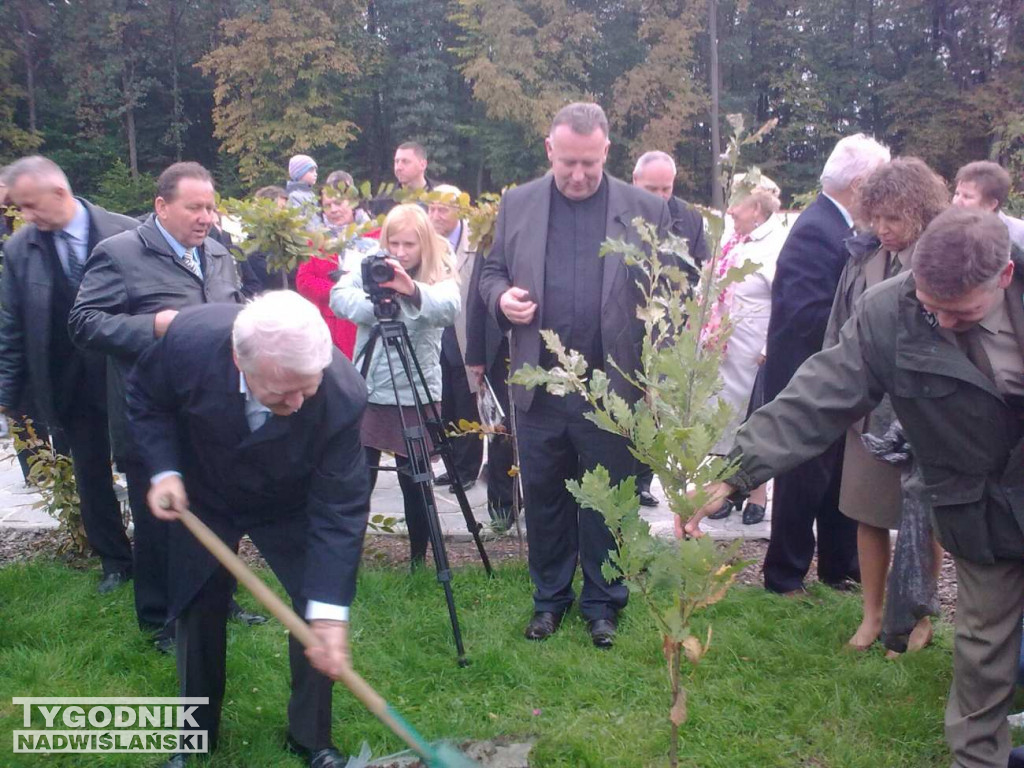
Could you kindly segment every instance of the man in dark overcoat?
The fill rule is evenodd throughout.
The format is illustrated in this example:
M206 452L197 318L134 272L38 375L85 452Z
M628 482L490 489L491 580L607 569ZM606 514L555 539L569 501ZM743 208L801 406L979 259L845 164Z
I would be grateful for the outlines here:
M856 189L876 167L890 159L888 149L859 133L838 142L821 172L822 192L796 219L780 253L772 286L771 309L763 371L766 401L772 400L784 388L802 363L821 349L838 282L848 256L844 241L853 234ZM816 457L776 478L773 491L771 536L764 566L765 589L783 594L801 591L815 551L815 523L817 532L818 578L825 583L842 588L850 581L859 581L855 522L843 516L838 508L842 461L841 440Z
M107 211L73 195L65 174L56 163L39 155L19 159L5 170L12 202L18 206L27 223L5 243L2 296L0 312L0 413L18 413L24 401L33 400L48 428L60 430L70 452L79 496L82 520L89 543L102 562L103 576L97 588L102 593L111 591L132 577L132 554L113 487L108 421L106 359L102 354L75 348L68 334L67 319L80 284L88 255L102 240L138 226L137 220Z
M225 248L207 235L215 221L216 205L212 176L199 163L185 162L169 166L158 178L155 213L135 230L110 238L97 247L90 258L69 321L70 337L79 348L109 356L112 363L111 429L114 453L118 466L125 471L135 527L135 598L137 615L141 628L157 633L157 643L167 648L167 581L166 526L146 512L145 496L148 480L127 434L124 395L124 378L141 353L164 333L178 311L187 306L215 302L238 303L242 300L233 258Z
M487 309L503 327L511 329L511 373L527 363L548 368L556 361L541 342L541 329L556 332L565 346L583 354L590 368L606 370L612 390L633 403L640 395L606 359L612 358L624 372L639 369L644 327L635 314L643 293L636 283L638 270L628 270L620 254L598 255L605 238L623 238L636 245L643 245L631 221L641 216L664 233L670 224L668 208L662 199L603 173L609 147L607 118L598 104L570 104L557 113L545 143L552 173L505 193L499 206L493 246L482 267L479 287ZM600 464L608 469L613 483L636 472L625 440L602 430L585 418L585 403L579 395L560 397L514 384L510 393L517 410L517 421L535 612L524 633L529 640L550 637L574 599L572 581L578 558L584 574L580 608L596 647L612 646L618 613L627 602L627 588L620 582L607 582L600 569L615 541L598 511L578 507L564 482Z
M323 644L307 655L294 637L288 639L292 684L288 713L288 745L316 768L340 768L346 761L331 744L331 679L340 664L347 664L347 625L369 509L369 476L360 439L360 424L366 401L365 383L350 362L334 348L327 325L313 305L288 290L267 293L245 307L215 304L182 310L162 340L142 355L128 382L128 405L132 434L151 484L147 500L154 515L168 521L188 507L233 549L247 533ZM170 616L177 621L177 659L182 696L211 698L196 714L200 730L207 730L211 747L216 746L225 682L226 626L233 580L183 525L170 524L169 548L174 571L170 592ZM176 755L168 766L184 766L186 755Z

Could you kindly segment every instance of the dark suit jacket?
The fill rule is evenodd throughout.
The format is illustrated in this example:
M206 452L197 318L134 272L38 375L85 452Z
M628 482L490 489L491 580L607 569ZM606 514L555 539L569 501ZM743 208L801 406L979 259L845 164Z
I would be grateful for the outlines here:
M540 324L543 313L546 248L552 177L546 176L510 190L501 198L492 249L484 260L480 277L480 291L488 311L502 327L511 328L511 369L513 373L524 364L538 365L541 349ZM636 281L643 278L641 270L627 267L620 254L612 253L605 257L602 288L600 321L603 351L627 372L639 368L644 325L636 316L636 309L642 298ZM606 237L627 240L639 247L643 245L631 223L637 215L657 225L662 234L671 224L666 201L641 189L606 175L609 186ZM511 286L526 289L539 307L529 326L510 325L498 306L499 297ZM605 367L612 389L629 401L635 401L640 393L632 388L611 365ZM527 411L533 400L533 391L514 384L510 396L518 408Z
M111 432L115 456L124 457L129 450L124 412L124 379L137 358L154 340L154 317L159 311L215 302L240 303L242 298L233 259L222 245L208 237L198 252L203 275L202 281L177 260L152 216L135 230L117 235L100 243L89 258L75 305L69 316L69 328L73 342L81 348L106 353L113 361L111 416Z
M709 257L704 229L704 218L694 208L678 197L673 197L667 202L671 219L670 231L675 235L686 239L689 246L689 253L699 267Z
M318 391L291 417L274 416L253 433L245 417L245 395L240 392L240 376L232 358L231 329L241 307L219 304L184 309L172 324L167 335L143 353L128 380L128 409L134 441L149 475L173 469L182 473L193 511L230 545L247 532L292 596L349 606L355 593L356 575L369 509L369 476L360 439L360 424L366 401L366 386L353 365L336 349ZM176 569L172 579L171 612L176 616L215 568L215 562L182 526L172 526L171 561Z
M494 314L489 312L480 291L480 280L484 259L476 258L470 277L466 305L464 309L466 324L466 344L465 365L484 365L486 373L492 371L498 355L501 343L506 333L499 324Z
M17 410L25 401L25 394L30 395L49 424L58 426L55 384L51 379L51 351L52 333L66 333L66 327L51 328L55 276L54 269L61 269L49 256L44 234L35 225L27 224L11 237L4 246L4 265L0 314L0 405ZM102 240L138 226L136 219L109 212L82 199L90 220L89 246L91 250Z
M824 195L820 196L802 212L792 227L779 255L772 291L771 314L768 332L766 361L763 368L766 401L773 400L786 385L803 362L821 349L839 279L849 254L843 241L853 232L837 206Z

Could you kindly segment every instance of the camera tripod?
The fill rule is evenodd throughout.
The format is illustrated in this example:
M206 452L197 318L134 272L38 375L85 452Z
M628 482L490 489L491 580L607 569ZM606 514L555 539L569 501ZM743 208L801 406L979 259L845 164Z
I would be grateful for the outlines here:
M421 399L420 385L429 398L429 390L422 369L411 344L406 326L401 320L379 318L360 354L362 358L361 373L366 378L377 341L382 341L396 403L400 403L395 375L401 370L412 390L416 415L415 423L407 423L404 408L398 407L402 428L402 433L409 462L407 469L377 467L384 471L406 471L417 486L426 516L430 542L437 573L437 579L444 590L460 667L467 664L451 583L451 574L433 490L430 459L432 455L440 456L448 473L469 532L473 537L487 575L494 575L480 535L483 526L475 519L453 461L451 443L446 434L436 403L430 399L425 402Z

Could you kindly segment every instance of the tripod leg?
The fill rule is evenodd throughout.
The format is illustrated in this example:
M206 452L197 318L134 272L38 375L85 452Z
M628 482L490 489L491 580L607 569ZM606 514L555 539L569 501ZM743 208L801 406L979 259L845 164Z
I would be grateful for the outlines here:
M392 345L412 390L419 424L406 425L404 414L399 406L402 423L402 430L408 458L407 470L410 477L416 484L426 518L438 579L444 591L457 652L457 658L459 666L465 666L469 663L466 657L452 589L450 568L433 491L430 461L423 407L414 384L409 359L413 355L405 326L399 323L401 332L396 334L384 329L384 347L392 383L395 388L396 403L400 402L395 381L396 368L392 356ZM423 380L424 391L429 392Z
M493 571L480 534L483 527L475 518L467 498L455 465L451 440L447 437L436 402L430 401L423 406L429 409L431 418L425 419L423 423L433 427L430 432L434 445L434 453L440 456L455 490L455 495L467 526L467 530L473 537L486 572L489 577L493 577ZM410 357L423 392L429 393L424 374L417 358L412 353ZM407 330L403 324L400 331L405 350L412 350ZM409 360L400 354L400 359L409 381L412 381ZM420 407L418 393L413 386L415 400ZM421 414L425 408L419 408Z

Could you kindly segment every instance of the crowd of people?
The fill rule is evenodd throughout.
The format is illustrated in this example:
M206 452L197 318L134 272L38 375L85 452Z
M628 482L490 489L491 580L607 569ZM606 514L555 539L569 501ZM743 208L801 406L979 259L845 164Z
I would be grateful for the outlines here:
M427 179L427 151L414 141L396 148L393 172L400 188L435 192L428 205L378 197L362 210L343 194L354 179L338 169L318 188L318 163L306 154L289 159L286 183L253 194L300 210L308 228L333 234L380 216L382 225L352 239L342 254L314 254L292 274L274 272L257 252L244 260L219 226L213 178L199 163L177 162L160 174L153 212L140 222L76 198L62 169L44 156L25 157L5 168L2 182L25 223L4 243L0 323L0 411L17 421L30 414L72 458L88 540L102 563L101 594L133 581L137 621L162 650L176 652L182 696L209 696L199 718L215 747L225 686L226 620L265 621L233 603L234 581L175 519L189 507L232 547L248 534L322 643L306 652L292 639L288 746L318 768L345 764L330 738L330 680L348 660L348 613L381 454L396 456L413 566L427 556L428 519L403 437L417 401L439 403L445 423L477 419L478 392L492 393L515 425L534 598L524 637L539 642L555 634L576 600L595 648L612 648L629 591L601 570L615 539L598 513L578 505L564 483L601 464L614 481L636 475L640 504L656 507L649 468L637 464L626 441L591 423L584 400L508 383L522 365L552 365L540 331L553 331L629 403L644 395L620 372L638 369L644 329L636 311L642 296L620 254L598 255L607 237L643 246L630 222L637 216L684 239L698 268L710 257L702 215L674 194L675 162L657 149L638 157L630 184L604 172L610 144L607 118L598 104L575 103L555 114L545 144L551 172L502 196L489 253L476 253L453 186ZM927 164L860 134L840 139L822 171L820 196L789 225L781 212L780 189L762 175L738 178L728 208L730 229L714 267L721 273L746 262L757 266L715 300L711 322L729 321L734 331L723 353L721 393L737 416L714 451L737 460L736 475L709 490L711 501L678 531L700 536L700 520L741 512L748 526L766 517L766 482L774 477L771 535L763 570L767 591L801 595L815 553L819 581L841 591L862 584L863 618L848 646L866 652L882 635L890 654L922 649L932 638L927 610L893 642L883 614L897 575L934 588L943 548L957 563L959 592L947 734L957 767L1000 768L1012 760L1005 721L1015 680L1024 605L1024 426L1024 273L1024 223L1004 213L1011 177L989 160L964 165L950 188ZM423 384L396 373L380 343L366 350L380 308L367 294L362 262L382 255L390 273L381 283L423 369ZM493 435L487 448L487 508L495 531L514 523L511 435ZM433 481L466 490L482 479L483 443L474 435L452 440L452 472ZM890 534L911 520L926 527L927 553L891 569ZM135 534L128 540L113 490L111 460L126 478ZM900 445L898 463L874 448L882 442ZM189 756L179 753L168 768L186 766ZM582 594L572 589L579 563Z

